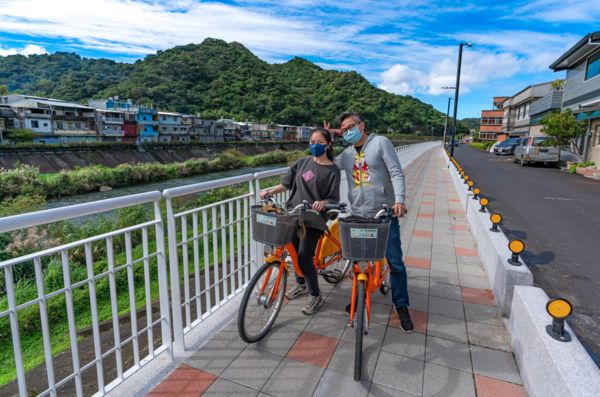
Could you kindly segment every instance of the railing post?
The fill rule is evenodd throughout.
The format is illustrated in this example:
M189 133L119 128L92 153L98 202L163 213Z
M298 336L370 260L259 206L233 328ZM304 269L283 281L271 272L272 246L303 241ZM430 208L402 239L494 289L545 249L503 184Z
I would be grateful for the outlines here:
M258 244L253 238L252 233L252 227L250 221L250 235L249 239L250 247L250 278L254 275L258 268L259 249ZM249 188L252 195L250 199L250 206L249 210L259 201L260 187L260 180L253 175L253 179L249 183ZM251 216L251 211L249 211L249 215Z
M171 290L171 303L173 327L174 348L184 351L185 349L182 320L179 273L176 226L175 221L171 198L166 198L167 222L168 244L169 250L169 266Z
M164 239L164 225L161 214L160 201L158 200L154 202L154 208L155 220L159 221L155 227L157 250L157 260L159 291L159 295L160 311L161 315L164 319L161 323L161 332L163 339L163 343L168 346L169 353L171 360L174 360L173 344L171 332L171 317L169 308L168 287L165 244Z

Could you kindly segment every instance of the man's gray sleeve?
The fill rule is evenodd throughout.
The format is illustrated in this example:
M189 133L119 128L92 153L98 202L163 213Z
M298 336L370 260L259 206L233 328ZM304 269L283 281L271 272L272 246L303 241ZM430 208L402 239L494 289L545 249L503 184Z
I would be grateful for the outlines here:
M383 137L380 141L380 148L381 154L392 180L393 188L394 186L395 203L405 203L405 177L400 162L396 153L392 142L387 137Z

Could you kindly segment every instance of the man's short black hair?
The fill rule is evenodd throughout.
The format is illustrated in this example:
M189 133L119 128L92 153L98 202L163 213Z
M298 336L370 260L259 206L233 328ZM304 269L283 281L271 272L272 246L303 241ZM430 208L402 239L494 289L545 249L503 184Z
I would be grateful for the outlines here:
M350 117L352 117L355 121L359 122L359 123L364 121L364 119L361 113L357 112L350 111L346 111L339 115L337 120L339 126L346 119Z

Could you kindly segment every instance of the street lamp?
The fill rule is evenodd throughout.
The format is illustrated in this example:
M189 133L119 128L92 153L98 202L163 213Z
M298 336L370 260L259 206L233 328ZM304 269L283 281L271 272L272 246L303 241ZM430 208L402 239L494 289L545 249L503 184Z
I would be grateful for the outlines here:
M460 78L462 58L462 52L464 46L471 47L473 43L467 42L461 42L459 45L459 49L457 71L455 89L454 109L453 116L454 117L453 121L453 125L451 137L451 157L455 156L454 155L454 144L456 127L459 90L460 86Z

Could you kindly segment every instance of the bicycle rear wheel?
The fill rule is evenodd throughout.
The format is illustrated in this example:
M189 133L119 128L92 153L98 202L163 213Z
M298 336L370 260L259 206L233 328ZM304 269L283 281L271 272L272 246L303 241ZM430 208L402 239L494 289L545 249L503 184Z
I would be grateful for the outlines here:
M258 341L264 337L270 330L283 306L283 302L287 284L287 277L285 266L278 262L265 263L256 273L252 278L244 293L238 315L238 331L241 339L248 343L253 343Z
M358 281L357 303L355 317L355 327L356 335L354 373L354 381L360 381L362 376L363 344L363 340L366 314L365 301L365 281Z

